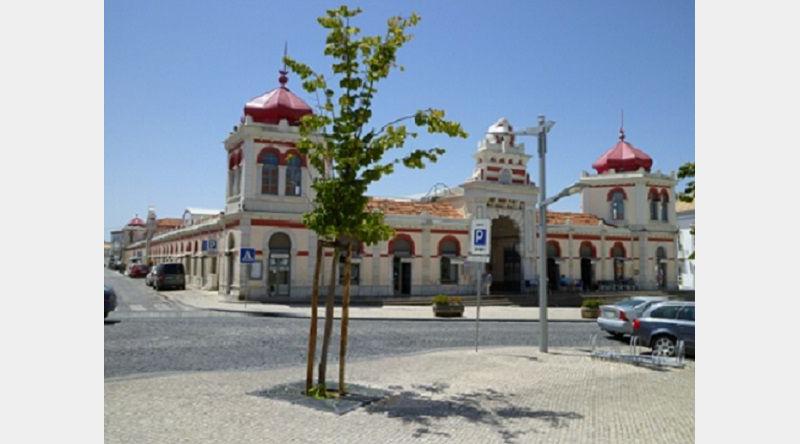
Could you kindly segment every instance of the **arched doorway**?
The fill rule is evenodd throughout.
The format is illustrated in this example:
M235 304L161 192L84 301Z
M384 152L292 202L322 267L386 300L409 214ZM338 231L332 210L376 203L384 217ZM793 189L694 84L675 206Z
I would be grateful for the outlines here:
M579 250L581 275L581 286L583 291L587 291L591 290L594 283L594 276L592 259L596 257L596 250L592 243L588 241L585 241L581 243Z
M512 219L506 216L501 216L492 220L491 237L491 261L489 265L489 271L492 275L491 292L519 292L521 288L521 260L519 252L520 237L518 227Z
M290 297L291 270L290 265L291 241L288 235L284 233L275 233L270 237L268 245L269 250L267 280L268 297Z
M227 252L226 250L227 260L226 294L231 294L234 280L234 269L236 257L235 240L233 233L228 235Z
M400 234L390 242L389 249L389 254L393 256L393 292L397 295L411 295L412 271L412 264L410 259L414 254L414 244L412 239L407 235Z
M624 267L624 262L626 254L624 247L620 242L614 244L611 250L610 255L613 259L613 277L615 283L621 283L625 280Z
M558 290L560 285L560 267L557 260L560 258L560 248L557 241L548 241L546 245L547 261L547 270L548 288L551 290Z
M657 284L660 289L666 288L667 272L666 252L663 246L659 246L656 250L656 268Z

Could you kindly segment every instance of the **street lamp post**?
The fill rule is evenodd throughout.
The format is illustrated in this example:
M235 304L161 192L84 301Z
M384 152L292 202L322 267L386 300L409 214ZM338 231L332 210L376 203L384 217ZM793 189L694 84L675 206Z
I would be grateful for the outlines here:
M547 147L547 134L556 122L546 120L545 115L539 115L538 120L538 126L515 132L514 135L536 135L538 139L539 171L539 184L540 190L538 203L539 215L539 259L538 264L539 284L538 289L539 299L540 347L540 352L547 353L548 349L547 293L546 264L546 233L547 227L546 210L549 205L564 197L572 195L583 189L586 185L580 182L576 182L550 198L546 198L546 167L545 162Z
M539 185L540 189L539 196L539 264L538 268L539 278L539 287L538 291L539 299L539 317L541 332L540 346L539 348L541 352L546 353L548 341L547 309L546 266L546 208L545 197L546 193L545 174L545 161L547 142L547 134L556 122L546 120L544 114L538 117L538 123L537 127L528 128L522 131L513 133L519 135L537 136L538 140L539 170Z

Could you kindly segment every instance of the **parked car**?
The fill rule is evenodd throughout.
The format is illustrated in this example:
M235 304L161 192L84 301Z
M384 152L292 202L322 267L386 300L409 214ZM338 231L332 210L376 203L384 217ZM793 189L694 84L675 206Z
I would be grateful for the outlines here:
M650 347L655 355L675 356L677 351L677 342L681 339L684 343L686 355L694 356L695 340L694 336L695 318L695 302L668 301L655 304L645 311L640 318L633 322L633 332L639 339L639 343L644 346Z
M104 318L106 318L110 312L115 310L117 306L117 298L115 293L112 287L108 285L104 285Z
M600 315L597 319L598 326L603 330L619 337L632 334L633 330L633 321L641 316L644 311L657 302L667 301L667 298L663 296L635 296L610 304L600 306Z
M127 273L126 273L129 277L134 278L142 278L146 276L149 270L148 265L140 264L131 264L128 269Z
M177 263L165 263L156 265L153 285L155 289L159 291L168 288L185 289L185 274L183 264Z
M151 267L150 267L149 271L145 278L145 284L148 286L154 286L155 274L156 267L155 266Z

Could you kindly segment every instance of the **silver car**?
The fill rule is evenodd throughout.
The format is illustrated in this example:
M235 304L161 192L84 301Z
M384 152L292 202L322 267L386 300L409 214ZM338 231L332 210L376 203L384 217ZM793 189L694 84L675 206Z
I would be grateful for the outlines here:
M651 347L654 355L676 356L678 341L683 341L685 347L684 350L687 355L694 356L695 342L695 302L670 301L655 304L643 313L641 317L634 322L634 333L639 339L641 345Z
M597 319L598 326L603 330L619 337L626 335L631 335L633 331L633 321L641 316L649 307L658 302L666 301L668 298L661 296L635 296L630 298L624 299L613 304L600 306L600 315Z

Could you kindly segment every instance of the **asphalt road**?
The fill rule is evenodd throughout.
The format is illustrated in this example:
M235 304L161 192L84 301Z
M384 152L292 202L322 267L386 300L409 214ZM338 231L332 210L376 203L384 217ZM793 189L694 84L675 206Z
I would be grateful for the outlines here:
M130 279L114 272L106 271L106 282L113 284L118 296L118 310L109 315L105 323L105 378L148 374L199 371L265 369L305 365L309 319L283 318L202 311L167 300L143 284L143 279ZM348 358L352 361L377 357L422 352L427 350L474 346L475 325L469 322L427 321L384 321L350 320ZM539 324L534 322L498 322L482 321L480 329L480 345L485 346L525 346L538 347ZM591 335L600 331L593 323L550 322L549 336L550 346L589 346ZM339 323L335 322L330 362L335 363L338 356L338 339ZM597 336L599 344L625 345L601 334ZM322 319L319 325L320 335L323 327Z

